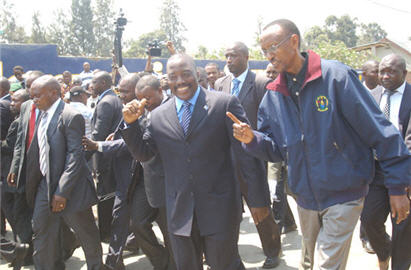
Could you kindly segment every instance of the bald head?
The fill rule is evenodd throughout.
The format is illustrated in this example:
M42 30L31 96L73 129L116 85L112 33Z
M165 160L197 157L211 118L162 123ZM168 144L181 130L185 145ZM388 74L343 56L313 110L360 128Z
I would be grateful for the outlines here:
M369 60L364 63L362 67L362 75L364 79L365 84L367 88L371 90L376 88L377 87L379 83L378 72L379 68L379 64L377 61L373 60Z
M30 73L26 79L26 89L28 90L30 89L33 82L38 78L44 75L44 73L38 70L37 70L30 72Z
M0 97L2 97L8 94L8 93L10 89L10 84L7 78L3 77L1 77L0 80Z
M406 77L407 72L406 67L406 62L404 58L396 54L391 54L384 57L381 61L379 65L379 78L381 83L384 88L390 90L394 90L401 86L404 82Z
M111 88L112 83L112 79L111 76L108 72L104 71L100 71L96 73L95 73L92 80L90 87L91 87L91 91L96 95L100 95L102 93L106 90L110 88Z
M196 65L194 59L190 56L186 54L182 53L177 53L179 54L175 54L170 57L167 62L167 69L168 69L170 65L175 65L176 63L180 64L183 63L189 67L196 75Z
M40 77L34 81L31 87L30 93L37 108L45 112L54 102L60 98L61 94L61 90L60 85L54 77L50 75L45 75Z

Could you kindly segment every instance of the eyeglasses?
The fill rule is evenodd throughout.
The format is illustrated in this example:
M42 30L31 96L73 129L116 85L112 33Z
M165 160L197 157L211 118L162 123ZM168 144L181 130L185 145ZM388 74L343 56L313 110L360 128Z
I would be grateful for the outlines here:
M292 35L290 35L288 36L276 45L272 45L267 49L261 49L263 55L267 56L269 54L274 54L278 49L281 45L290 39Z

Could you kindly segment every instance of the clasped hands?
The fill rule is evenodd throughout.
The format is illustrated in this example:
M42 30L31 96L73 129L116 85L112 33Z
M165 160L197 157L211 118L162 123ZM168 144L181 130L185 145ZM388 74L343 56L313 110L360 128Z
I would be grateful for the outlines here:
M123 116L124 121L128 124L130 124L134 122L138 119L144 114L145 108L147 101L144 97L140 102L136 99L135 99L126 104L122 110Z

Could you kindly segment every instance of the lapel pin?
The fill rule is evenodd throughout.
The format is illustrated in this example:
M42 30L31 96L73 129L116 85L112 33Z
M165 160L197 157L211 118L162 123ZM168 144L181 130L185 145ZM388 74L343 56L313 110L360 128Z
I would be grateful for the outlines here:
M208 106L206 105L205 104L203 108L206 110L208 110Z

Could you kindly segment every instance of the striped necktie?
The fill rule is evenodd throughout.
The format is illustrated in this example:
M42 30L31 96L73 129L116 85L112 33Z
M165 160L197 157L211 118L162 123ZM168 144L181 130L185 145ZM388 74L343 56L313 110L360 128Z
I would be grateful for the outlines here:
M39 150L40 150L39 154L39 158L40 170L43 176L45 176L46 175L48 163L46 159L47 159L46 148L47 132L47 121L48 113L44 112L41 117L40 125L38 131Z
M387 96L386 105L385 103L384 109L383 111L387 119L390 120L390 110L391 100L391 96L396 93L396 91L386 90Z
M232 81L233 85L232 93L230 94L237 96L238 96L238 95L240 91L239 87L240 83L240 82L241 81L236 78L235 77Z
M184 101L183 105L182 106L183 113L181 118L180 123L183 129L185 137L187 134L191 118L191 111L190 109L191 103L187 102L189 101Z

